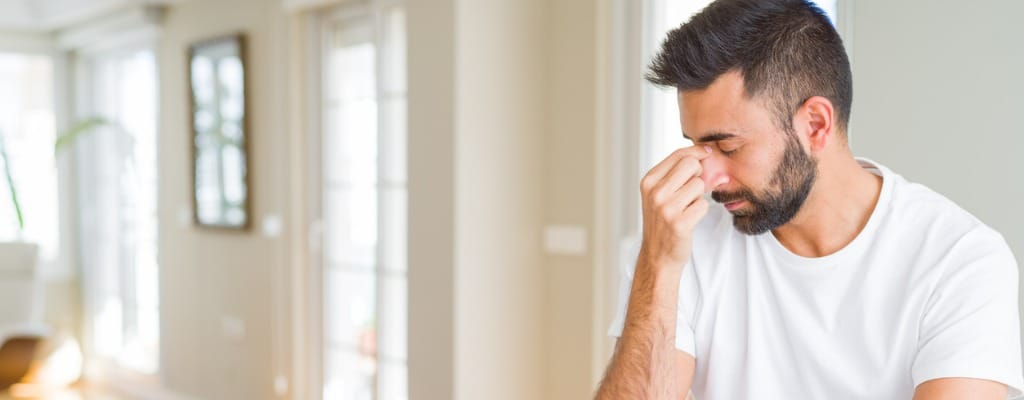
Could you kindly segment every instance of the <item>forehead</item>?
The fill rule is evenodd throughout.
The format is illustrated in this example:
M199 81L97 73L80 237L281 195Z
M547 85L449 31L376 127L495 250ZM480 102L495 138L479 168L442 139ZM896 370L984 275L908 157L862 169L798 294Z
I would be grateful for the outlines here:
M729 137L746 138L768 132L774 128L768 112L761 102L750 98L745 93L742 76L737 72L729 72L720 76L704 90L680 91L678 95L681 123L684 135L697 143L725 139Z

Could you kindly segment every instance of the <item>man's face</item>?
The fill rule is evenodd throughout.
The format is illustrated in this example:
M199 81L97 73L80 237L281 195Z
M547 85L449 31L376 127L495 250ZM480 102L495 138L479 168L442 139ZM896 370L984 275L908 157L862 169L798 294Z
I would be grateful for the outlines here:
M787 132L778 127L773 115L761 101L745 98L742 76L731 72L720 77L704 90L679 93L680 114L684 135L696 144L712 146L713 154L702 162L704 170L701 177L712 191L712 199L723 204L734 215L734 227L742 233L753 235L763 233L788 223L799 211L811 190L816 176L816 160L805 152L796 132Z

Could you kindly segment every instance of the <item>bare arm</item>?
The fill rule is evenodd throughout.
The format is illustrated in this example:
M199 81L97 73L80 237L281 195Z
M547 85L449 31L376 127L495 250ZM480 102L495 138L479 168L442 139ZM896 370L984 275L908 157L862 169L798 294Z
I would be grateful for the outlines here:
M695 361L693 357L675 348L679 282L683 268L690 257L693 230L697 223L707 213L708 202L702 197L705 187L699 176L702 169L699 161L711 151L702 147L690 147L678 150L653 168L641 181L644 221L644 236L632 283L624 327L612 359L596 395L597 400L622 399L684 399L689 391L695 368Z
M913 400L941 400L974 399L1002 400L1006 398L1008 390L1007 385L997 382L983 379L961 378L940 378L921 383L916 389Z
M610 399L685 399L691 386L695 368L695 359L690 355L674 347L676 320L674 307L644 306L649 303L644 299L635 299L643 296L643 291L637 291L638 279L634 283L627 315L627 322L622 335L616 343L614 355L599 389L596 398L601 400Z

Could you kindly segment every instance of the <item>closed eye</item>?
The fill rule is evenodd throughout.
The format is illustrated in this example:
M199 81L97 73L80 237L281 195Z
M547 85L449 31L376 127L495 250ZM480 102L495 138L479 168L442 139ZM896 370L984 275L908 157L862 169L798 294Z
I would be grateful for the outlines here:
M738 150L739 152L739 148L734 149L730 150L727 150L719 146L719 149L723 155L729 156L735 154Z

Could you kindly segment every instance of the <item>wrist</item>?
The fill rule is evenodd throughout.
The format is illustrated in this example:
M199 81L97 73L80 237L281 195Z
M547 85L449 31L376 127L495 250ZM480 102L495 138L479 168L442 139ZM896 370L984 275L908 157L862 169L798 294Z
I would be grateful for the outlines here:
M664 264L642 260L637 263L634 275L632 291L637 292L648 293L648 299L651 306L675 308L678 300L678 291L683 267L672 264Z
M652 268L669 270L673 269L681 271L690 256L690 240L685 238L680 238L677 243L649 243L646 239L641 245L638 257L638 263L642 263L647 265Z
M657 280L658 283L669 282L677 282L680 277L686 263L687 262L669 257L657 257L653 256L648 253L641 251L636 263L636 274L643 274Z

